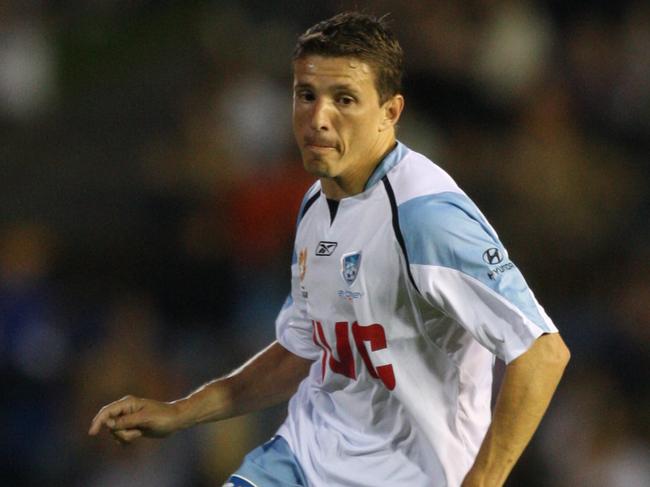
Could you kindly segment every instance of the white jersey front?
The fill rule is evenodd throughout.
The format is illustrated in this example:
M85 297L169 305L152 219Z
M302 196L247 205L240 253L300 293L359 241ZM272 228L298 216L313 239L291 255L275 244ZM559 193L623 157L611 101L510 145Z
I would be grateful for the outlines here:
M490 402L494 354L508 363L528 349L539 335L557 330L536 300L491 226L449 175L425 157L398 143L395 149L380 163L361 194L341 200L333 221L327 201L317 182L305 196L298 224L292 268L292 291L277 319L277 339L287 350L314 361L309 373L290 402L288 416L278 433L288 441L312 487L352 486L459 486L475 457L490 421Z

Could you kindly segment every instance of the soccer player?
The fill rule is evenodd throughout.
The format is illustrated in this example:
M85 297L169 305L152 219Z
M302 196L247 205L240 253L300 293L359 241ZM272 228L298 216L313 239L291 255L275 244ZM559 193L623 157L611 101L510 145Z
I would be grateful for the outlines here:
M501 486L539 424L570 356L557 330L535 298L495 232L471 200L441 168L396 140L396 126L403 109L401 47L382 21L359 13L344 13L315 25L299 37L293 58L293 127L305 169L319 179L305 195L299 214L292 267L291 291L276 321L277 340L230 375L208 383L185 398L170 403L128 396L102 408L90 425L91 436L106 426L118 440L128 443L141 436L165 436L177 430L262 409L290 398L287 419L272 440L249 453L225 486ZM490 409L493 357L506 361L505 375L492 415Z

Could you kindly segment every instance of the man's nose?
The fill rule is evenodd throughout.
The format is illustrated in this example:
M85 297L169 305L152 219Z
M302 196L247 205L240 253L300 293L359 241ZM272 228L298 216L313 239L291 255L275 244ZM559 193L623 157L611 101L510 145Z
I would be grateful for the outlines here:
M311 128L315 130L326 131L330 129L330 110L331 108L327 100L319 99L314 103L312 107L311 122Z

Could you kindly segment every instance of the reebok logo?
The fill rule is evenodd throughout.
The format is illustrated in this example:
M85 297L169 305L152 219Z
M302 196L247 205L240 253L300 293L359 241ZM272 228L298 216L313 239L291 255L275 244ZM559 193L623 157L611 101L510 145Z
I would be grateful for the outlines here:
M331 256L334 251L337 247L338 243L329 241L320 241L316 247L315 256Z

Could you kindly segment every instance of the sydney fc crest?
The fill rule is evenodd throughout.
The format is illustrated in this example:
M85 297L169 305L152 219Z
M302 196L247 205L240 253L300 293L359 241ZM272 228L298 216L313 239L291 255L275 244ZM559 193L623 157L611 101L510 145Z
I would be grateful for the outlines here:
M358 275L361 262L361 251L357 252L349 253L343 255L341 259L341 274L346 283L350 286L354 283Z

